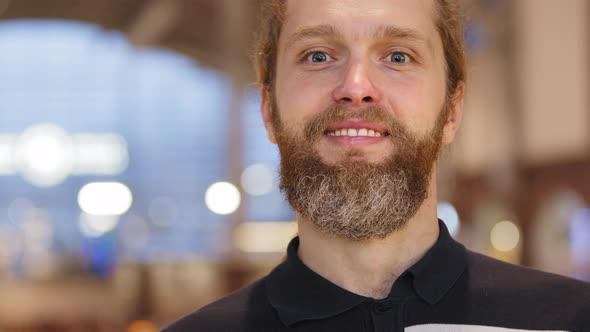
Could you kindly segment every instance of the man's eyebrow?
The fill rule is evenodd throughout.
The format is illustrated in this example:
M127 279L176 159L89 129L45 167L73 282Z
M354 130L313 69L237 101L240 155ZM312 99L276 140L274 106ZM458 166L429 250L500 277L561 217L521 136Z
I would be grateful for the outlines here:
M393 40L404 39L424 43L428 48L432 49L432 45L430 40L425 35L418 31L413 29L391 25L380 25L373 29L366 37L370 37L376 39L382 39ZM342 38L341 35L334 26L327 24L320 24L322 25L305 26L298 29L290 36L288 38L285 45L285 49L288 49L295 44L307 39L318 38L324 38L337 40Z
M377 39L403 39L412 40L429 44L429 40L422 33L418 31L413 29L396 26L390 25L382 25L375 28L373 32L373 37Z
M340 35L337 31L332 25L323 24L321 25L308 26L302 27L297 30L290 36L288 38L285 45L285 49L289 49L291 47L295 44L303 40L315 38L319 37L326 38L335 39L339 39Z

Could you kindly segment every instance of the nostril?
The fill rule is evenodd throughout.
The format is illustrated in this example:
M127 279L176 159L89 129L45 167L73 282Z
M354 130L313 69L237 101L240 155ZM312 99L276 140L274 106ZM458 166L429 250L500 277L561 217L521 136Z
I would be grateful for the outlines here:
M367 96L362 99L364 102L372 102L373 100L373 98L369 96Z

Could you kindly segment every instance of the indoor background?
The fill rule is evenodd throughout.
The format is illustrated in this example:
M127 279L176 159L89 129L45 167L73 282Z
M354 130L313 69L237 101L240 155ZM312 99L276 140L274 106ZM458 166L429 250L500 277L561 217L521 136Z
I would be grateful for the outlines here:
M277 149L268 142L259 115L259 99L248 54L256 21L257 0L0 0L0 332L101 331L152 332L268 272L282 258L287 242L296 232L294 216L277 189ZM465 33L468 46L469 78L464 120L457 142L444 152L440 165L439 212L455 238L469 248L503 260L590 281L590 3L586 0L467 0L468 20Z

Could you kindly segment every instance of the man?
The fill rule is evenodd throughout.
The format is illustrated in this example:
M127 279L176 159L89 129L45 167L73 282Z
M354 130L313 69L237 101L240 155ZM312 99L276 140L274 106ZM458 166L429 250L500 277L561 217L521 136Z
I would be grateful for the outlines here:
M461 121L465 86L465 67L460 6L456 0L266 0L256 59L263 100L261 110L270 141L278 145L281 157L281 189L298 216L299 234L289 245L287 259L264 278L178 321L165 331L469 331L590 331L590 287L584 283L500 262L469 251L451 238L443 223L437 219L436 160L441 147L452 142Z

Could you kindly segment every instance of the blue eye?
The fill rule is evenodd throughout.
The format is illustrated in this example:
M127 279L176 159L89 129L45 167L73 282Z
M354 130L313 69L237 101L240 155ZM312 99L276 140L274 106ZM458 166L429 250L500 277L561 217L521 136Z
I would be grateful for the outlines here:
M406 54L401 52L395 52L391 54L389 60L394 63L401 64L402 64L406 63L410 61L410 57Z
M325 52L316 51L307 55L307 60L312 62L315 63L322 63L328 61L329 57L328 56Z

